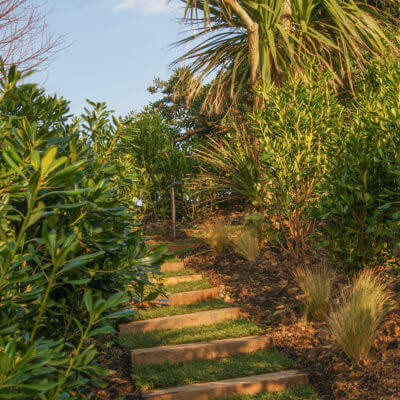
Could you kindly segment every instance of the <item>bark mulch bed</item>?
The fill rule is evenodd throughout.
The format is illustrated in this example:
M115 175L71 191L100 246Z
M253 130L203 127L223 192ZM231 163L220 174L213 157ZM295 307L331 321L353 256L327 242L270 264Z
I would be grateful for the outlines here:
M297 362L299 367L304 369L310 373L310 380L322 399L345 400L400 400L400 313L396 312L391 314L382 327L374 344L369 362L363 365L353 365L346 356L338 350L328 333L325 323L307 323L303 317L302 295L291 275L294 265L276 252L265 250L257 262L251 265L235 254L216 255L209 252L187 257L185 261L186 266L206 273L211 283L224 284L227 298L242 305L254 320L264 327L266 333L272 337L276 346L285 354ZM395 278L395 289L400 301L400 278ZM319 258L310 257L308 263L313 264L321 262Z
M297 362L298 367L306 370L310 375L310 382L318 393L321 399L338 400L400 400L400 311L390 314L377 335L369 361L363 365L354 365L337 347L328 333L326 324L305 322L303 315L302 294L291 275L295 264L282 254L271 249L264 249L258 261L250 264L232 251L219 256L212 253L204 243L200 245L197 246L185 260L186 267L205 273L210 283L224 285L225 300L240 303L253 320L263 326L266 334L272 337L276 346L283 353ZM107 379L108 388L98 393L98 398L105 400L118 399L119 394L128 400L136 398L128 352L106 341L100 363L114 371ZM172 235L158 232L170 232L169 225L161 226L155 224L151 228L159 231L153 233L153 242L172 242ZM177 234L180 241L191 241L191 231L188 229ZM400 277L394 277L395 294L400 305ZM307 262L312 265L321 263L321 255L309 255ZM239 223L242 219L242 211L229 216L230 222ZM340 277L340 284L346 284L347 277ZM190 229L192 224L187 224Z

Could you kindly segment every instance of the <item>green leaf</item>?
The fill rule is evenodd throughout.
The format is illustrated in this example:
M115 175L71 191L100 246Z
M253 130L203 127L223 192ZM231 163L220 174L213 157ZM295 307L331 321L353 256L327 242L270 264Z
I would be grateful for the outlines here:
M40 155L38 151L34 150L31 153L31 163L35 169L35 170L39 170L41 163Z
M41 162L41 176L46 176L50 167L50 166L53 162L57 154L58 149L55 145L49 147L43 156Z
M135 314L136 311L133 309L125 309L107 315L105 318L108 319L119 319L127 317L129 317Z
M43 202L39 202L38 206L33 210L31 215L27 224L27 227L34 225L38 220L42 217L45 210L45 205Z
M2 375L6 376L9 372L12 366L12 361L10 357L7 353L3 352L1 352L0 355L0 367L1 375Z
M7 153L4 151L3 150L2 155L7 164L18 174L22 177L25 178L25 177L21 170L20 169Z
M87 254L88 255L81 256L67 262L61 270L60 272L61 274L66 272L71 271L71 270L84 265L90 261L94 260L95 259L104 255L106 253L103 251L99 251L99 252Z
M92 281L92 279L90 278L85 278L87 279L74 280L70 280L66 282L68 284L80 286L82 285L86 285Z
M86 291L84 296L84 300L86 307L86 308L90 315L91 314L93 310L93 300L91 294L87 291Z
M108 325L106 326L100 327L95 329L90 332L90 335L91 337L95 336L100 335L110 334L115 332L115 330L112 326Z

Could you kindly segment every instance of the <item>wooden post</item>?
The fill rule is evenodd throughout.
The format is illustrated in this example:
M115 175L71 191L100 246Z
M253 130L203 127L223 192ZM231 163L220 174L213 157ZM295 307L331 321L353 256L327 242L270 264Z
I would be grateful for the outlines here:
M171 186L171 205L172 219L173 233L173 237L176 238L176 214L175 197L175 193L174 186Z
M170 185L171 191L171 209L172 219L173 235L174 239L176 236L176 213L175 194L175 187L178 186L182 185L182 182L180 181L176 181L178 182L175 182Z

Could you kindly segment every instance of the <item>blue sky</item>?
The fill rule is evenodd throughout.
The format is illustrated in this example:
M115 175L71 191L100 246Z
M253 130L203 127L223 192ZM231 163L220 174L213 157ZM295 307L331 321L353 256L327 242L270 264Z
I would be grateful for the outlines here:
M66 34L70 46L62 51L51 64L48 69L33 76L32 80L42 85L51 93L56 93L71 101L71 109L73 113L80 114L84 107L86 98L96 101L104 101L119 114L123 115L132 110L139 110L151 100L156 98L145 91L156 76L166 79L170 74L169 63L178 56L179 50L171 48L171 44L180 38L179 33L181 29L176 19L181 16L182 10L177 8L177 0L167 6L164 0L48 0L52 11L48 18L51 31L61 34Z

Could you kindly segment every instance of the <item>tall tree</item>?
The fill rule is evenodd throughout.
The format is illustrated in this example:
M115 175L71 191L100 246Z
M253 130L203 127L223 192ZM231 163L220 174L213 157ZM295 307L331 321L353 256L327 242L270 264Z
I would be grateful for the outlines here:
M328 69L334 74L336 84L341 85L347 82L351 85L353 65L363 70L370 56L381 56L396 48L385 33L385 27L395 24L393 17L363 1L357 2L350 0L181 0L185 5L184 22L190 27L190 34L176 44L191 47L175 63L186 62L191 71L196 73L197 79L193 81L191 96L196 96L206 78L213 78L204 105L208 111L219 112L227 100L234 103L242 91L249 85L253 88L261 83L281 82L290 71L306 77L307 65L311 62Z

